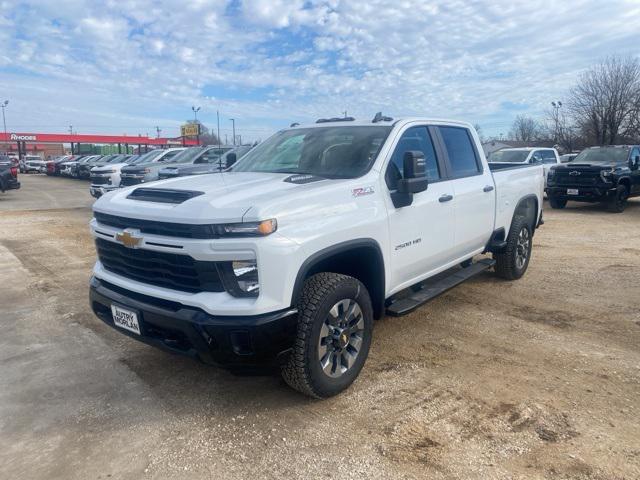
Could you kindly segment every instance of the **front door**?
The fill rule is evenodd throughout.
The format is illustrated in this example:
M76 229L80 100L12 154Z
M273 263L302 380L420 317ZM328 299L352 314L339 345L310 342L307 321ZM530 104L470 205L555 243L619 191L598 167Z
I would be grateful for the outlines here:
M409 126L400 136L387 167L385 178L389 194L389 214L390 256L393 266L392 270L391 289L406 288L431 272L453 260L455 219L453 183L446 177L442 162L437 156L430 128L425 125ZM429 183L427 190L413 195L412 205L398 208L394 207L391 201L391 194L397 189L397 180L403 177L403 160L405 151L422 151L425 158Z

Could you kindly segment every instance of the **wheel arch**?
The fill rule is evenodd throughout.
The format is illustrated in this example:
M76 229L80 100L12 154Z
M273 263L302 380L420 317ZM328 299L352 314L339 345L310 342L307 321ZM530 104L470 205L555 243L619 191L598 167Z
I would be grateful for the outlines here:
M516 206L511 223L513 224L513 219L517 216L523 216L528 219L532 234L532 236L538 223L539 209L539 201L537 195L531 194L521 198Z
M630 177L625 177L627 176L620 178L618 181L618 185L625 185L630 193L631 187L631 181Z
M368 291L372 301L374 318L380 318L384 311L385 289L385 277L384 258L379 243L370 237L343 242L323 249L315 253L303 262L297 274L292 295L292 305L296 305L300 297L305 280L316 273L325 272L340 273L356 278L364 284Z

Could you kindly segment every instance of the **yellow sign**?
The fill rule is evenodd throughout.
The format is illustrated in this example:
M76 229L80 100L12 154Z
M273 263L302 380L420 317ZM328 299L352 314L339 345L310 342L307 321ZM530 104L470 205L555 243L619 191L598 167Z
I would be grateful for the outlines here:
M185 137L192 136L198 136L200 133L200 125L198 124L187 124L181 126L181 136Z

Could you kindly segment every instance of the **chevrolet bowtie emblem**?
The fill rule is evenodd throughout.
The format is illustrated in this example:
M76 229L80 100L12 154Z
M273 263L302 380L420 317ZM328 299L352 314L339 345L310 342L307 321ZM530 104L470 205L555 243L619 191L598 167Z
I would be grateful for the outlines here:
M139 245L142 240L142 236L138 236L141 231L134 229L126 229L121 233L116 233L115 240L121 243L128 248L135 248Z
M574 171L576 170L569 172L569 175L576 176L581 174L581 172L579 171Z

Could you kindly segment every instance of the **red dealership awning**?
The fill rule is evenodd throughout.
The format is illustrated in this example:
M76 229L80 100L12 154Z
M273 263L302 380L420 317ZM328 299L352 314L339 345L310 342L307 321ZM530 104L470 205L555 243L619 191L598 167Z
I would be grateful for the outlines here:
M183 142L182 137L172 138L159 138L144 136L132 136L124 135L120 136L112 135L74 134L27 133L9 133L5 134L0 131L0 142L55 143L108 144L153 145L159 146L176 145L197 145L196 139L185 138Z

